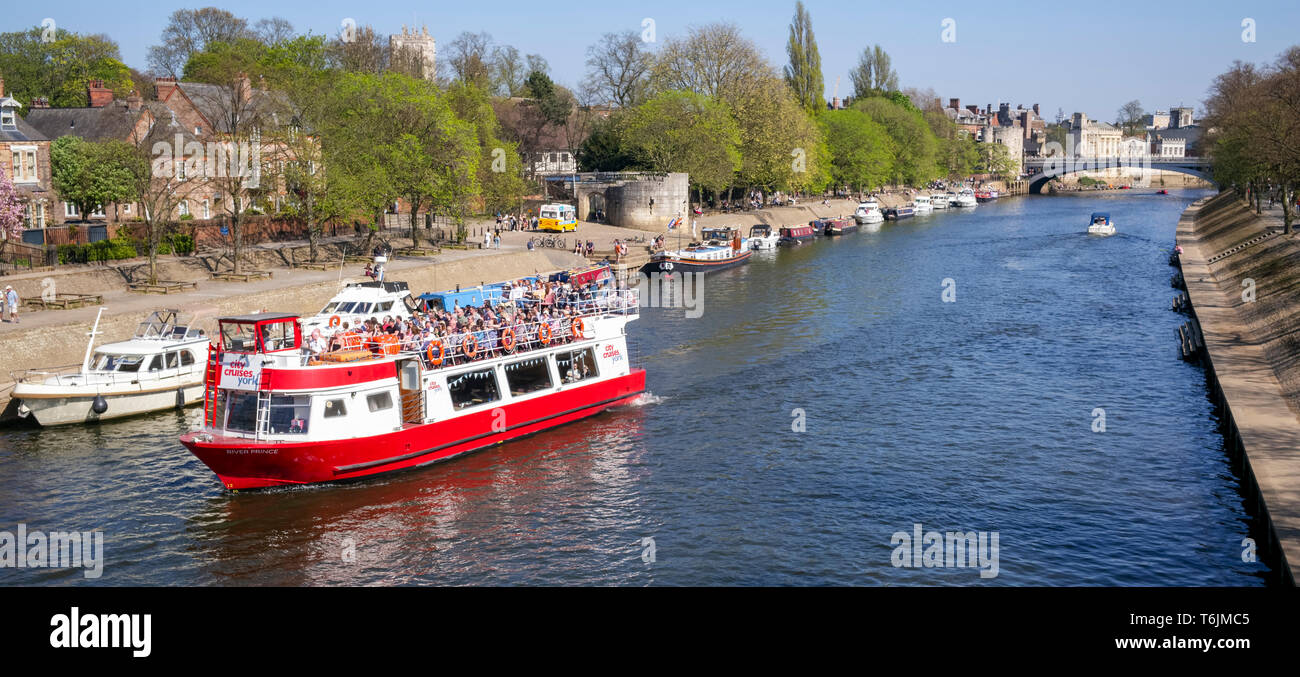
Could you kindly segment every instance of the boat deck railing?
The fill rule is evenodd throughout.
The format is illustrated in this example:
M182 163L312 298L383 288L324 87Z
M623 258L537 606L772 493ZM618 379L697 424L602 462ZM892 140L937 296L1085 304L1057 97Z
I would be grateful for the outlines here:
M592 338L592 321L606 317L639 317L639 294L637 289L622 290L603 290L588 298L571 301L557 301L554 308L561 310L572 310L575 314L534 322L519 322L503 327L444 335L422 336L399 339L393 334L335 334L330 343L338 338L341 348L317 355L301 356L301 366L319 366L344 362L389 357L419 357L427 369L443 369L510 355L521 355ZM536 298L502 302L524 305L542 302ZM370 356L361 355L361 351L370 352Z

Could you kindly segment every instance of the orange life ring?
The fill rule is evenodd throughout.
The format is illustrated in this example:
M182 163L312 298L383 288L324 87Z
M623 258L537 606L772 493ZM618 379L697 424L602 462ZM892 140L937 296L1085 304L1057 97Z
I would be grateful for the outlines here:
M473 334L468 334L462 344L462 348L467 358L471 359L475 359L477 352L477 342Z
M539 329L538 333L540 342L545 346L550 344L552 335L552 332L549 323L544 322L539 325Z
M516 343L515 333L512 328L505 328L500 334L500 340L503 349L507 351L513 351Z
M434 340L429 345L426 353L429 361L434 367L439 366L443 363L445 355L445 351L441 340ZM437 353L435 358L434 349L436 345L437 349Z
M342 322L340 316L334 315L329 319L328 326L332 328L340 326Z
M581 318L575 318L572 323L572 332L573 338L578 339L584 338L585 326Z

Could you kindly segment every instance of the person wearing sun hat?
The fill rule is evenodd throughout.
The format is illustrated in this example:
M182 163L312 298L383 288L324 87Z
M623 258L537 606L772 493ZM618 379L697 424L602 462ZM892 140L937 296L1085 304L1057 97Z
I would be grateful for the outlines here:
M3 306L7 309L8 317L5 321L11 321L15 323L19 323L18 314L19 297L12 287L6 284L3 294Z

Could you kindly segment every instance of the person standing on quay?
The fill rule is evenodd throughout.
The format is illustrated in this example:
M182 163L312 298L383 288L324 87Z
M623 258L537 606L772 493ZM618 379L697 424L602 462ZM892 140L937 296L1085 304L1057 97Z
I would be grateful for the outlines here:
M4 321L8 322L11 321L15 323L20 323L18 316L19 298L15 290L10 286L6 286L4 292L3 297L4 305L8 313L8 318Z

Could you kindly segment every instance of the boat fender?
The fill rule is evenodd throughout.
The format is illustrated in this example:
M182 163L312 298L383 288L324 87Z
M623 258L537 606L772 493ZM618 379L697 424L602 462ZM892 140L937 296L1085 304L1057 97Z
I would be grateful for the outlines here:
M96 395L95 399L93 400L91 409L95 414L100 415L104 414L108 408L108 402L100 395Z
M339 315L334 315L329 319L328 326L331 328L337 327L341 325L341 319Z

